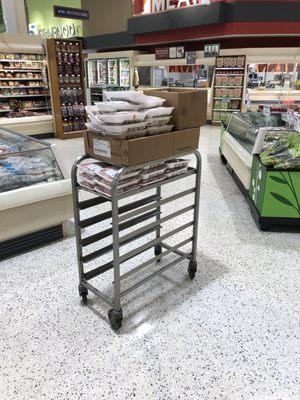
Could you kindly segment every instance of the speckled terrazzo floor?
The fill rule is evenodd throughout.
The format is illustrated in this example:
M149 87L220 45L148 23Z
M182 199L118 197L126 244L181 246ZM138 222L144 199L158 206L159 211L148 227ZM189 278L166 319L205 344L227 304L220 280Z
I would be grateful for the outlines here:
M202 131L200 149L204 157L198 254L200 270L192 283L187 278L185 262L147 284L124 299L124 326L118 335L111 330L106 319L107 307L91 296L91 304L86 308L80 305L77 293L77 272L75 258L75 242L74 237L0 263L0 287L1 297L0 320L0 399L15 400L43 399L82 400L116 399L161 400L183 399L188 400L295 400L300 398L299 317L299 293L300 279L299 234L259 232L250 216L247 204L218 158L218 129L206 126ZM100 280L98 284L109 291L111 285Z

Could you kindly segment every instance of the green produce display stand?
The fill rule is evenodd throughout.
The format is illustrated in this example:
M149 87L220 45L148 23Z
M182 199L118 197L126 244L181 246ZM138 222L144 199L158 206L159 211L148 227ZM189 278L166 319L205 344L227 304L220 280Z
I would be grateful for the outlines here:
M256 222L262 230L266 230L275 225L283 225L296 226L300 227L300 171L290 170L275 170L262 164L258 155L254 155L253 160L249 193L252 214Z

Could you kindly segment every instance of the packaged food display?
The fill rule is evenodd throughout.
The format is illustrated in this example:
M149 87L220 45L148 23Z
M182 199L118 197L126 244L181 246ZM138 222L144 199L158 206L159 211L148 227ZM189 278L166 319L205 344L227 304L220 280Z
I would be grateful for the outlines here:
M213 114L213 121L218 122L222 121L226 123L229 121L231 113L237 110L241 110L243 100L242 96L243 92L242 88L243 86L245 70L245 63L246 61L245 56L225 56L216 58L216 65L214 87Z
M147 135L154 135L171 132L173 130L174 126L175 125L162 125L160 126L155 126L147 127Z
M175 159L173 160L168 160L166 163L168 169L178 169L184 168L189 166L190 160L186 159Z
M101 125L101 129L102 128L104 133L117 134L127 134L127 133L136 131L141 130L145 130L148 123L144 122L140 122L138 123L119 125L109 125L105 124Z
M78 170L81 174L85 174L93 178L98 172L98 174L103 171L103 169L107 166L105 165L104 167L103 163L96 163L92 162L94 163L85 163L79 164Z
M141 174L142 181L147 181L153 178L158 176L162 176L166 170L166 168L167 168L165 164L161 165L160 165L152 167L145 171Z
M31 115L26 113L21 99L25 97L32 102L34 97L40 98L41 105L35 107L31 106L30 109L34 108L35 113L32 115L41 115L49 113L51 106L45 67L45 56L30 54L8 53L3 53L0 62L0 101L1 117L6 117L13 118L27 116Z
M150 127L155 126L159 126L166 125L170 122L171 118L171 116L166 116L168 117L157 117L149 118L148 121L148 126Z
M171 178L179 175L184 174L187 172L187 167L178 167L180 168L170 169L172 170L167 170L165 174L167 178Z
M139 107L141 106L132 104L126 101L107 101L109 102L104 102L94 103L100 113L111 113L123 111L137 111L141 108Z
M141 182L141 186L144 187L161 181L166 179L166 176L164 175L160 175L162 176L156 176L147 180L145 180Z
M125 111L113 114L102 114L101 118L105 124L125 124L123 125L135 123L142 122L146 119L146 113L144 112L123 112Z
M162 99L157 97L151 96L147 96L143 94L133 91L112 91L110 92L105 92L105 96L106 96L108 100L113 101L111 100L124 101L138 105L142 108L145 109L157 107L161 107L165 101L165 99Z
M174 109L174 107L155 107L157 108L148 109L146 112L147 118L152 118L169 116L171 115Z
M132 186L136 186L140 181L141 180L140 177L130 177L132 178L121 179L118 186L118 190L128 188ZM94 182L100 186L102 186L107 189L111 189L111 182L102 178L102 179L99 177L97 175Z

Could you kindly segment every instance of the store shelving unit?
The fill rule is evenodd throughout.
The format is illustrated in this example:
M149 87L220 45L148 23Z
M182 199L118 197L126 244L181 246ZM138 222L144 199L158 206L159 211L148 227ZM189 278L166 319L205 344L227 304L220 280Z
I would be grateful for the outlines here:
M80 40L47 39L47 48L52 100L56 136L61 139L65 139L77 137L81 137L85 128L85 113L84 74L82 52L82 45Z
M228 122L231 114L233 112L241 111L243 103L243 91L245 79L246 56L221 56L216 58L216 63L214 79L213 96L213 107L212 124L221 124L221 122Z
M80 186L77 179L77 172L79 164L89 157L85 156L77 160L73 166L72 173L73 200L79 276L79 293L85 305L89 290L113 308L107 313L112 329L118 330L122 325L123 313L121 305L121 299L146 282L179 263L185 260L189 261L188 273L190 278L194 279L197 268L196 254L197 249L198 224L201 174L201 157L199 151L194 151L197 162L196 168L189 168L186 173L128 192L119 193L117 188L122 175L135 169L139 169L151 166L151 162L132 167L124 167L119 170L112 182L112 196L101 195ZM113 269L114 277L114 296L111 298L91 284L90 280L109 271ZM171 254L178 258L173 259L131 286L125 289L121 288L121 282L140 271L149 268L151 264L162 262ZM191 188L180 191L173 195L163 195L162 190L165 185L183 180L195 175L195 184ZM140 264L135 266L121 274L122 264L132 259L152 248L154 249L154 256ZM108 254L112 254L112 260L91 270L86 269L84 265L96 260L100 260ZM103 208L105 204L109 204L109 211L105 211L91 217L83 219L81 212L91 208L95 210ZM105 230L100 230L90 236L83 237L83 230L102 222ZM87 247L111 236L109 243L86 254ZM186 234L184 240L179 243L173 244L175 235L192 227L192 234ZM173 212L165 214L164 206L168 207L171 202L178 202L180 208ZM80 200L80 191L89 192L95 196L87 200ZM119 250L128 243L132 244L131 250L121 255ZM192 242L192 248L190 252L184 252L179 249ZM194 195L192 205L187 205L187 195ZM136 242L143 238L147 241L143 244ZM145 193L140 199L131 197ZM104 221L111 221L111 225L106 225ZM169 226L172 227L166 232L162 231ZM193 212L191 217L187 216L187 212ZM152 190L155 194L148 194ZM186 204L182 208L180 204ZM177 216L182 218L176 220ZM154 238L150 239L152 233ZM121 233L126 230L126 234ZM125 205L124 200L128 201ZM169 244L165 243L170 240Z
M27 116L27 112L34 112L34 115L43 115L51 113L50 97L44 56L37 54L3 53L0 62L0 105L1 119L6 117L13 118ZM26 98L25 102L20 99Z

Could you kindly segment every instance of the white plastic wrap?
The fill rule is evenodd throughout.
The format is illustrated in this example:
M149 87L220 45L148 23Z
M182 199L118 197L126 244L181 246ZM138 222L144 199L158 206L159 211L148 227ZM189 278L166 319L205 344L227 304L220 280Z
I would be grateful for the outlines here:
M157 126L162 126L166 125L170 122L171 118L171 116L164 116L166 117L161 117L149 118L148 121L148 127Z
M173 159L175 160L170 160L166 162L168 169L172 169L183 168L187 167L190 162L190 160L188 159Z
M165 161L161 161L159 162L154 162L150 165L143 167L143 171L148 171L155 168L161 167L162 170L164 166L166 169L166 165Z
M95 184L91 184L88 182L84 180L79 179L78 182L81 187L86 188L90 190L95 190Z
M96 172L97 177L106 181L110 184L118 172L120 168L114 166L110 166L106 165L106 166L102 171L98 172ZM135 170L129 171L123 174L122 175L119 179L119 181L132 178L137 176L140 174L141 170L137 169Z
M164 166L158 166L154 168L148 169L150 170L145 171L141 174L142 182L147 181L153 178L158 176L162 176L166 170L166 166L162 165Z
M98 112L96 113L92 113L87 111L87 115L90 121L94 124L99 124L103 123L102 116Z
M161 107L164 103L167 100L158 97L150 96L145 96L145 97L142 103L141 102L141 107L144 109L149 109L157 107Z
M140 105L143 103L144 99L146 96L141 93L134 91L105 91L104 94L106 98L110 101L123 101L128 102L134 104Z
M167 170L165 174L167 178L171 178L178 175L184 174L186 173L188 168L186 167L182 167L184 168L179 168L175 169Z
M101 120L102 118L104 124L128 124L142 122L144 121L146 117L146 113L144 112L120 112L116 113L108 114L104 114L101 116Z
M97 174L95 173L99 173L104 170L107 166L106 164L100 163L83 163L78 166L78 172L81 174L85 174L91 176L89 177L93 177Z
M152 96L147 96L141 93L134 91L113 91L109 92L105 92L105 95L108 100L113 101L126 101L133 104L140 105L142 109L147 109L155 107L160 107L164 104L165 100L165 99L160 98Z
M159 117L170 116L171 115L173 110L174 110L174 107L155 107L157 108L153 108L146 110L147 118L152 118Z
M104 102L101 102L95 103L95 107L96 106L98 111L102 113L112 113L122 111L137 111L141 108L139 107L141 106L132 104L126 101L108 101Z
M91 186L95 186L95 182L94 177L91 176L85 173L79 173L78 176L78 180L80 180L80 181L85 183Z
M145 130L148 123L144 122L141 122L137 123L122 125L109 125L105 124L101 125L101 130L102 128L104 133L113 134L125 134L131 132Z
M175 125L164 125L160 126L157 126L147 127L147 135L155 135L164 133L168 133L172 131L174 126Z
M140 181L141 180L139 176L135 176L135 177L128 178L120 180L119 184L118 185L118 190L127 188L134 185L137 185ZM96 184L97 184L106 188L107 189L111 190L111 182L109 182L106 180L96 177L95 180Z
M98 134L103 135L103 130L101 129L101 125L98 123L87 122L86 124L85 122L86 128L87 126L88 131Z
M161 181L167 178L166 177L165 175L164 175L160 175L162 176L156 176L145 181L142 181L141 184L142 187L150 185Z
M101 184L97 184L94 189L97 192L101 194L111 197L112 193L111 188L109 188ZM125 188L121 189L118 188L118 192L120 193L124 192L128 192L137 189L141 187L141 185L137 184L136 185L132 185Z

